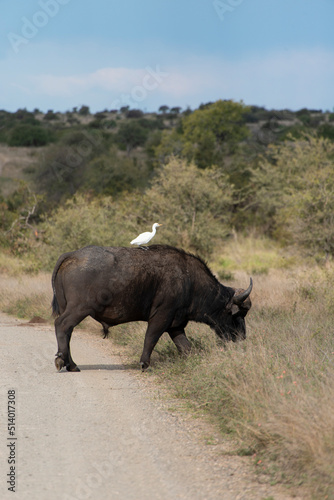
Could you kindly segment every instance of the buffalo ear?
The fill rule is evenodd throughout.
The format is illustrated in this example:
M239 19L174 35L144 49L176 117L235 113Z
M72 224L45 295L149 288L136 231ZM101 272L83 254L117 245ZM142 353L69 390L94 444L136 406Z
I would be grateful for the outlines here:
M233 300L233 296L231 300L228 304L227 303L226 310L227 312L233 316L237 314L240 310L240 307L236 304L234 304Z
M231 310L232 316L238 313L240 310L238 306L239 305L233 304L232 305Z

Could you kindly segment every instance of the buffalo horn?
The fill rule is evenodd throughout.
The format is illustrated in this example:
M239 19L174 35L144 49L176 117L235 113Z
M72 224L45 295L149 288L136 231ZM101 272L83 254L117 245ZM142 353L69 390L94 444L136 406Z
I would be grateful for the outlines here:
M251 277L250 279L250 284L248 288L244 291L239 294L234 296L233 299L233 303L237 305L241 305L249 296L252 290L253 282Z

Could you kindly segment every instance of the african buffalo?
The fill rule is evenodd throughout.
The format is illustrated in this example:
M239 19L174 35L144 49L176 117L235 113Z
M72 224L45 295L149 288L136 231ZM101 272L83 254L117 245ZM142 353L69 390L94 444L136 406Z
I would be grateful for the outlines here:
M135 321L144 321L148 322L140 363L143 370L149 366L151 354L161 335L167 331L180 353L188 353L191 347L184 330L189 321L201 322L210 326L220 338L235 341L246 337L245 317L251 306L250 295L252 288L252 279L247 290L237 289L224 286L216 279L207 266L200 258L173 247L165 245L151 245L146 252L139 248L89 246L60 256L53 271L52 284L54 294L52 304L58 348L55 361L56 368L60 370L65 366L68 371L80 371L70 355L70 342L72 331L85 317L90 316L102 324L105 332L109 326Z

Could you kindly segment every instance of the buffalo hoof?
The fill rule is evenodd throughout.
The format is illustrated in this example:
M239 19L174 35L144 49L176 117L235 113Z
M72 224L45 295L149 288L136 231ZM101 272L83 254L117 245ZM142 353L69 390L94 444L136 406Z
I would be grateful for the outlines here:
M55 365L58 372L61 371L61 370L64 366L65 365L64 360L60 357L56 357L55 361Z
M80 372L80 370L78 366L77 365L71 366L67 365L69 366L66 366L66 370L70 372Z
M149 365L149 363L145 362L140 362L140 367L141 365L142 372L144 372L148 369Z

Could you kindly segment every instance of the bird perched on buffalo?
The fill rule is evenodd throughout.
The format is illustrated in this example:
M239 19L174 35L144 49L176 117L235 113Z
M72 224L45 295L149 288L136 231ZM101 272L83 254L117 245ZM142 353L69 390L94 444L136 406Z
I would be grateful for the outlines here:
M146 244L155 236L156 232L156 228L162 225L158 223L154 223L152 227L152 232L146 232L142 233L136 238L129 243L132 245L137 245L141 248L146 250L149 248L141 246Z

